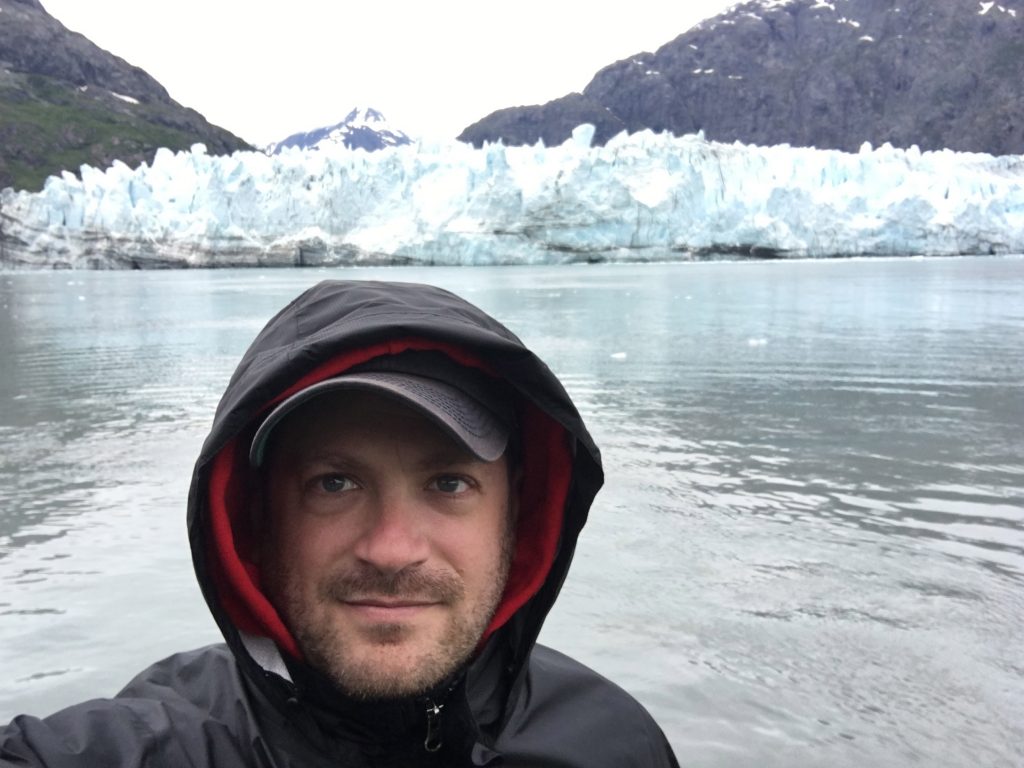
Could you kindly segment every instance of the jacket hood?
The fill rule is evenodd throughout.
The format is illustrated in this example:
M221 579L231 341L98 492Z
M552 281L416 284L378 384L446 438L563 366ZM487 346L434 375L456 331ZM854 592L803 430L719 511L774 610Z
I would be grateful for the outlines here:
M230 648L244 669L256 669L241 637L267 638L292 659L302 659L295 641L262 591L258 569L246 556L261 533L249 524L248 506L254 478L247 453L256 427L274 405L303 388L379 356L411 350L434 350L504 381L519 399L522 482L516 546L509 582L486 636L499 635L511 654L510 667L517 672L522 667L566 576L577 540L592 501L603 480L599 454L576 409L556 377L512 332L471 304L445 290L423 285L362 281L325 281L304 292L269 321L242 357L217 408L212 427L195 467L189 495L188 530L195 570L205 598Z

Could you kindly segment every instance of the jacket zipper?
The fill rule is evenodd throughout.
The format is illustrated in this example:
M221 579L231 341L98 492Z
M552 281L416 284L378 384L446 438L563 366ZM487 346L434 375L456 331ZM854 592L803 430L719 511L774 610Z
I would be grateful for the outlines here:
M426 736L423 745L426 751L432 753L437 752L442 745L440 715L444 705L435 704L431 699L426 699Z

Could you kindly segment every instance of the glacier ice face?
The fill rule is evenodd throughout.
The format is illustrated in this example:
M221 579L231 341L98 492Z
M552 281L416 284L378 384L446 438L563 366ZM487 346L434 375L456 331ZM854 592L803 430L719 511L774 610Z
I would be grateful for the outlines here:
M103 171L84 166L79 179L69 173L50 178L39 194L5 190L0 197L0 262L8 266L121 267L417 263L448 264L536 263L599 260L671 260L717 253L766 256L913 255L1024 253L1024 157L863 147L859 153L707 142L701 135L678 137L646 131L617 137L603 147L592 147L593 126L580 126L565 144L555 147L421 143L370 153L338 146L315 152L287 149L272 157L257 152L212 157L198 144L188 154L159 150L152 164L133 169L118 163Z

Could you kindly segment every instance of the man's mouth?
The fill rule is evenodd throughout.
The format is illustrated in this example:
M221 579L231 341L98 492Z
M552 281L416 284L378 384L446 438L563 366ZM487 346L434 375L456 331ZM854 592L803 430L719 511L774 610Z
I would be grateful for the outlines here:
M435 600L420 598L395 598L355 597L345 599L341 601L349 613L362 620L373 623L392 623L410 621L417 618L430 609L441 604Z
M437 618L440 610L456 605L462 596L462 586L454 575L441 572L436 573L422 570L401 571L393 574L383 574L373 570L363 569L337 574L324 585L322 596L327 601L333 602L349 620L366 629L390 626L396 629L404 625L408 629Z
M439 604L438 600L426 598L401 598L354 597L347 598L342 601L350 605L392 609L423 607Z

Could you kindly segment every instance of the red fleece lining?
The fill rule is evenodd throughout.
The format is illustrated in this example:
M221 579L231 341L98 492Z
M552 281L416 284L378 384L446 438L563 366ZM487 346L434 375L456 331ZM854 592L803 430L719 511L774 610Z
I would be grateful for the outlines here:
M522 415L521 434L523 449L522 463L524 480L520 502L517 544L508 584L496 614L484 635L483 640L499 628L540 589L549 572L556 553L571 474L572 460L564 429L537 407L527 402ZM251 471L248 465L248 444L233 437L213 460L208 493L211 538L208 553L213 579L225 612L240 631L273 639L278 646L296 658L303 658L296 642L271 603L261 590L259 569L238 550L256 537L246 526L247 488ZM408 339L391 341L339 355L314 369L265 406L263 413L295 392L378 356L395 354L409 350L438 350L460 363L492 373L487 366L460 348L440 342Z

